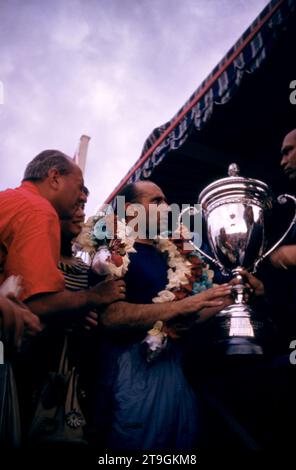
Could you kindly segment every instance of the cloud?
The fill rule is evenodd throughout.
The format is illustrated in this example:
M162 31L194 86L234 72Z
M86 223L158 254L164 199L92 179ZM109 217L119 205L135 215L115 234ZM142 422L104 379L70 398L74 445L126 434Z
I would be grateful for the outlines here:
M170 120L267 2L263 0L104 0L46 0L42 2L35 0L3 0L0 4L0 78L4 87L5 104L0 106L0 123L1 127L0 152L1 164L0 189L18 185L28 160L45 148L58 148L72 156L76 148L80 135L85 133L91 136L85 178L91 193L88 206L88 213L94 212L138 158L146 138L154 128Z

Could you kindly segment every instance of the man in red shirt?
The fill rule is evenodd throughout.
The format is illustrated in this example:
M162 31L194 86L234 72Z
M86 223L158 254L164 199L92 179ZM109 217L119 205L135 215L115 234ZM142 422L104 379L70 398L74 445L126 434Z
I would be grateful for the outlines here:
M105 281L87 290L75 292L64 291L64 278L57 266L60 254L60 224L59 219L71 219L79 203L85 199L83 175L80 169L71 159L61 152L56 150L46 150L35 157L27 166L21 186L15 189L10 189L0 192L0 261L2 257L2 276L0 283L12 274L22 276L23 282L23 290L21 298L29 307L33 313L38 314L41 319L45 321L56 316L79 313L124 298L124 281Z

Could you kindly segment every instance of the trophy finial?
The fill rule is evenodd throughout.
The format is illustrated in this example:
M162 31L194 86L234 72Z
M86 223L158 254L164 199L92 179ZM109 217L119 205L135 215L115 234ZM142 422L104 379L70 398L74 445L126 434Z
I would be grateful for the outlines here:
M239 176L240 172L240 168L239 167L236 163L233 163L229 165L228 170L228 176Z

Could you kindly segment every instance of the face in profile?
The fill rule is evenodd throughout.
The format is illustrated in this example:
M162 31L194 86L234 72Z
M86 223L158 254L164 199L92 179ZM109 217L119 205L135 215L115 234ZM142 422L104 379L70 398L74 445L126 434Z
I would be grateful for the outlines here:
M145 218L144 225L142 225L146 227L146 236L149 232L149 225L155 224L155 231L158 233L167 230L169 206L168 206L165 195L159 187L155 184L151 182L142 182L138 184L137 191L138 189L137 203L143 207L145 215L144 216Z
M281 152L282 157L281 161L281 165L286 176L292 181L296 181L296 129L291 132L287 134L283 141Z
M85 202L80 202L76 208L76 209L72 218L73 219L66 220L62 220L61 222L61 226L62 236L69 240L71 240L75 238L80 234L85 218Z
M60 183L57 197L58 199L58 211L61 219L72 219L80 203L85 200L85 195L83 192L84 184L82 172L78 166L73 165L73 170L71 173L64 175L60 175Z

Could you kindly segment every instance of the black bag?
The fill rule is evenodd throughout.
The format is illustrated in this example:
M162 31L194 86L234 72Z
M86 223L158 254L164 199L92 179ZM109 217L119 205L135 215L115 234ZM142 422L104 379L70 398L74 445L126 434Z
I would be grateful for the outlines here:
M86 423L79 404L78 373L75 367L69 368L67 340L67 335L65 339L58 372L54 372L50 373L47 383L43 386L29 433L29 439L32 441L47 444L65 444L86 445L87 443L84 437L84 433L83 429Z

